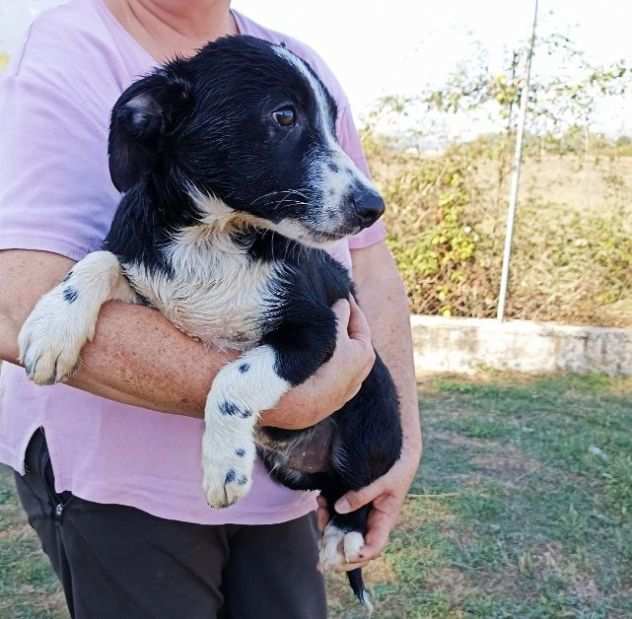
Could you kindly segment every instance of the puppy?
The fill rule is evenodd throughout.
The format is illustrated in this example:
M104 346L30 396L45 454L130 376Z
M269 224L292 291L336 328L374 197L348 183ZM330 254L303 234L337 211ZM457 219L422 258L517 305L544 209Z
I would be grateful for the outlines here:
M257 449L274 477L294 489L319 489L330 505L349 490L357 490L387 472L400 455L402 441L397 394L390 375L379 356L358 394L325 422L333 431L325 471L307 471L293 466L292 454L307 447L315 430L293 431L255 427L260 412L274 407L285 392L308 379L332 356L336 341L336 319L331 307L336 300L348 298L354 291L347 271L321 248L371 225L382 215L385 205L374 187L339 146L335 138L336 104L311 67L284 47L239 35L212 42L189 60L174 60L128 87L113 108L109 140L109 163L112 180L123 196L102 249L79 261L58 285L38 302L19 334L20 356L29 377L40 385L66 380L77 366L83 345L92 339L101 306L109 300L147 304L164 314L177 328L211 346L238 349L242 356L219 371L206 400L202 466L204 493L211 508L228 507L249 491ZM357 559L367 528L368 507L346 515L334 514L323 535L319 560L324 569ZM359 569L348 576L359 600L368 603Z

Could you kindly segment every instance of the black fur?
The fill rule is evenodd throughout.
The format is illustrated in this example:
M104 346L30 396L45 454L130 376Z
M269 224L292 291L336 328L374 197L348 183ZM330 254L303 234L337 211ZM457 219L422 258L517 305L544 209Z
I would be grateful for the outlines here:
M111 174L116 187L125 192L104 246L117 255L123 264L139 264L173 277L173 270L163 249L177 231L198 223L202 215L191 195L191 189L218 197L229 207L274 226L289 219L298 222L326 238L339 238L373 223L384 208L377 193L365 187L352 187L341 203L342 222L334 232L324 229L321 197L306 180L314 161L328 153L318 121L317 103L304 76L275 52L270 44L250 37L231 37L210 44L191 60L177 60L131 86L121 97L113 110L109 148ZM275 288L274 294L283 301L279 312L263 317L261 344L268 344L277 353L275 371L294 386L303 382L333 355L336 341L336 321L331 305L353 293L353 286L346 270L323 250L307 246L257 223L232 232L232 241L248 253L250 261L283 261L287 275ZM294 489L319 489L331 506L347 491L360 489L388 471L400 454L402 440L396 389L387 369L379 357L359 393L333 416L335 431L326 471L311 473L291 468L286 454L308 433L271 429L261 430L260 452L275 478ZM366 532L368 507L347 515L333 514L334 523L343 530ZM274 125L272 113L286 105L295 110L297 120L292 130ZM325 88L328 130L333 131L337 112L335 103ZM220 410L227 416L253 414L226 400ZM360 572L351 572L350 582L359 599L365 593ZM247 483L231 469L227 474L226 483ZM339 163L329 163L331 173L342 173ZM238 370L246 374L250 367L244 362ZM237 455L245 455L245 449L235 445Z
M66 302L70 304L74 303L77 299L79 295L78 291L74 288L68 285L63 291L63 297Z

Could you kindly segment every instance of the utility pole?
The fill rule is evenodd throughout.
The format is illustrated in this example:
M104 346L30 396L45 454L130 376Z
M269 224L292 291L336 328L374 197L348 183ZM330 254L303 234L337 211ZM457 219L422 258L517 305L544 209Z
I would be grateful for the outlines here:
M524 83L521 95L518 125L514 155L512 166L512 173L506 229L500 287L497 311L497 320L504 321L508 289L514 223L517 209L520 176L522 161L524 135L528 106L532 60L534 55L535 47L539 0L534 0L534 8L532 28L526 64Z

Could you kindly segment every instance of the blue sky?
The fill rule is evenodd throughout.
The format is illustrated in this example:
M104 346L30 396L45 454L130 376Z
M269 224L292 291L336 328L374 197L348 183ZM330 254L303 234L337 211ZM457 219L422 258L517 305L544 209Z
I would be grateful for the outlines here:
M485 51L491 68L499 67L508 50L527 37L533 5L531 0L295 0L233 0L233 6L257 21L307 42L319 52L335 71L346 90L358 117L362 118L380 96L388 94L416 94L427 84L440 84L457 64L473 54L479 41ZM540 0L541 32L562 32L569 35L595 62L606 63L625 58L632 60L632 37L629 32L632 21L632 2L620 0ZM0 0L0 48L10 49L16 45L32 14L47 6L55 4L56 0ZM628 106L619 102L602 106L597 115L598 128L613 131L631 126L625 113ZM557 72L565 70L547 57L535 58L534 69L535 74Z

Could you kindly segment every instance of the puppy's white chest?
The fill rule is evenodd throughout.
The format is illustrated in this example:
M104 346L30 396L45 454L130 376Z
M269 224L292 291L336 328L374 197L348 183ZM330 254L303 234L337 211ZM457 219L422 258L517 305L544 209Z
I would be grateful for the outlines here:
M231 245L230 251L204 243L184 246L180 243L169 248L173 270L171 274L156 272L150 273L146 268L126 265L126 272L134 288L179 329L191 336L216 347L243 350L253 347L263 334L264 319L281 302L277 294L280 270L276 264L271 262L252 262L244 252Z

